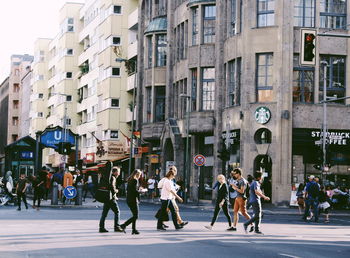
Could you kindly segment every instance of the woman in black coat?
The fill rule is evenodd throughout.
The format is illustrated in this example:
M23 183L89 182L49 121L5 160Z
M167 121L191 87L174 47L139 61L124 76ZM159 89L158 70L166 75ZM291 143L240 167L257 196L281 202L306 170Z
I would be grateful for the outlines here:
M132 223L132 234L139 234L139 231L136 230L136 221L138 218L139 209L138 204L140 200L139 187L139 179L141 176L142 172L138 169L136 169L130 176L128 179L126 200L131 212L133 216L129 219L123 224L122 223L121 227L124 231L126 227Z

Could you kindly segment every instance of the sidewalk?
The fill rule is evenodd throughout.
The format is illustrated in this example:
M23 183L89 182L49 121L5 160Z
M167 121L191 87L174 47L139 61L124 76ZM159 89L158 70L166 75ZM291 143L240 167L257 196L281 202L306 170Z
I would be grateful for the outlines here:
M79 206L75 204L73 200L70 204L68 200L64 206L60 201L58 205L51 205L51 200L42 200L41 205L42 208L78 209L101 209L103 206L103 204L98 202L93 202L93 198L86 198L86 201L82 203L84 204ZM270 204L264 204L263 207L263 213L270 215L295 215L299 216L298 207L277 207ZM188 208L193 209L198 209L208 211L213 211L215 206L209 201L199 202L201 203L195 203L179 204L180 207ZM331 210L330 213L333 216L350 216L350 210ZM153 205L160 205L160 201L156 199L153 201L149 199L143 198L142 197L141 202ZM125 198L121 197L119 201L125 202ZM28 202L32 204L32 201Z

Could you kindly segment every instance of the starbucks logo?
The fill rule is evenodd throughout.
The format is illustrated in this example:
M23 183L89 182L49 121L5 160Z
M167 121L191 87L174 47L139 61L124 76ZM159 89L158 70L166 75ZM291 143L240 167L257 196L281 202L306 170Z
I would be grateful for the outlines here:
M260 107L256 109L255 114L255 118L256 122L260 124L264 124L268 123L271 117L271 111L266 107Z

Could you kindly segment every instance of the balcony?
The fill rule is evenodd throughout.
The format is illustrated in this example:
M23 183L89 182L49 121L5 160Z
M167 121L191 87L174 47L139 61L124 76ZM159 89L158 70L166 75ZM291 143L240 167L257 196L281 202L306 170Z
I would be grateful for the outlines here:
M130 44L129 43L128 50L128 59L132 59L133 57L137 56L137 52L138 42L137 40L135 41Z
M137 30L138 24L138 7L136 10L131 13L128 17L128 29L131 30Z
M128 107L126 110L126 121L127 123L131 123L132 121L132 113ZM137 115L137 106L135 106L134 120L136 119Z
M135 87L136 74L135 73L133 74L127 78L127 91L133 90Z

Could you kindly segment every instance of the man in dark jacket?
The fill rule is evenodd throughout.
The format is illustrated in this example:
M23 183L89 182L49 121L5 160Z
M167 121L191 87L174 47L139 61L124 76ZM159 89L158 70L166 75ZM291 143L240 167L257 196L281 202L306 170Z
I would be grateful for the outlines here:
M315 218L315 222L318 222L318 212L319 198L320 188L313 175L309 175L309 181L306 185L305 190L305 203L306 205L304 215L302 219L306 221L307 216L309 216L311 206L313 209L314 216Z
M117 232L125 232L120 226L119 221L120 223L120 212L119 207L117 201L118 200L117 195L118 191L117 178L119 177L120 173L120 168L118 167L114 167L111 169L112 175L110 178L110 183L109 187L110 191L110 199L108 202L104 203L103 210L100 221L99 226L99 232L101 233L105 233L109 231L105 229L105 220L107 216L110 209L114 212L114 231ZM110 171L108 171L109 175Z

